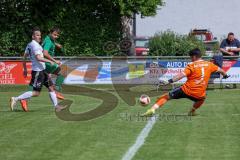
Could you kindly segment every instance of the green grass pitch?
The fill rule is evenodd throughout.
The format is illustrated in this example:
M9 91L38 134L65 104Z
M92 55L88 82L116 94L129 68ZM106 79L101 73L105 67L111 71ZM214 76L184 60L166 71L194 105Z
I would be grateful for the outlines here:
M38 97L32 99L29 103L30 112L26 113L21 111L20 105L17 112L9 112L9 97L18 95L24 91L26 87L17 87L0 87L0 159L3 160L100 160L120 160L130 147L134 144L137 137L148 121L136 118L137 113L146 111L147 107L133 106L129 106L120 99L117 107L109 113L99 118L84 122L71 122L63 121L57 118L52 107L46 90ZM205 104L198 110L199 115L195 117L182 119L184 116L178 120L170 118L166 118L159 119L153 127L144 144L138 151L132 160L233 160L238 160L240 156L240 90L236 89L222 90L210 90ZM163 115L179 115L187 113L191 106L192 102L185 99L171 101L156 113ZM71 108L72 113L78 113L86 111L96 107L101 102L100 100L82 96L65 95L68 99L72 99L74 102ZM110 92L115 92L108 88L106 88ZM152 104L155 98L152 98ZM132 115L131 119L128 118Z

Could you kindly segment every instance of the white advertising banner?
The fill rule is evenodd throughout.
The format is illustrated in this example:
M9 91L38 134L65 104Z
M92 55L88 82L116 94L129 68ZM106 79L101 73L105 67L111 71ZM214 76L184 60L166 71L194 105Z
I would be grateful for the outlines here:
M151 84L155 83L160 79L167 80L171 78L181 72L182 72L189 62L187 61L175 60L177 61L165 60L148 59L140 60L120 60L92 60L74 60L63 63L66 66L68 75L65 79L64 83L67 84L121 84ZM223 61L223 69L230 75L230 79L222 80L222 83L240 83L240 61L233 60L229 61ZM212 78L210 82L216 83L220 83L220 78ZM187 79L185 78L176 83L184 83ZM218 75L212 76L215 77L219 77Z

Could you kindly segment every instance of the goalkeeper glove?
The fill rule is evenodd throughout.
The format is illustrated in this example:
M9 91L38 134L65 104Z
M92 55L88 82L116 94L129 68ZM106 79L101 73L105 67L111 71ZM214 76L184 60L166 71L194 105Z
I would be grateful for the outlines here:
M230 75L227 75L227 74L223 76L223 79L226 79L230 77Z
M167 81L163 80L159 80L158 85L159 86L163 86L173 83L173 81L174 80L170 79Z
M159 86L164 86L169 84L169 82L164 80L159 80L158 85Z

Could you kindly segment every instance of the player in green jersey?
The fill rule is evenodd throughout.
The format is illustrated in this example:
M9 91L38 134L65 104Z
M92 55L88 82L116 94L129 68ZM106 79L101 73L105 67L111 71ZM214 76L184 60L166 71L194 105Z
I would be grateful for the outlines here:
M49 74L53 74L57 75L56 84L55 83L56 89L57 91L61 91L62 87L61 87L64 80L64 76L60 74L61 68L59 67L61 64L61 62L53 58L55 55L55 50L58 49L62 49L62 47L60 44L56 43L56 41L58 38L60 33L60 29L56 27L53 27L50 31L49 35L46 36L44 40L42 45L43 47L43 51L44 55L46 58L55 62L55 64L53 65L50 63L45 63L46 65L46 70Z

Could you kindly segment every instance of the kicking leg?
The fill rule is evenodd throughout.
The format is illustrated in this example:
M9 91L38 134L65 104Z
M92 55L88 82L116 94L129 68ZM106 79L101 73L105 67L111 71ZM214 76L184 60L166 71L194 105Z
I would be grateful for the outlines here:
M188 114L188 115L193 116L197 115L196 114L195 111L199 108L201 107L205 100L206 99L204 99L194 102L193 106L189 113Z
M147 112L141 115L144 116L150 116L154 114L157 108L158 109L160 107L162 107L169 99L170 101L170 97L168 93L167 93L163 95L158 98L156 102L151 108L152 109L147 110Z
M186 95L181 88L182 87L178 87L174 89L168 93L165 94L158 98L158 99L154 105L153 105L151 109L150 109L145 113L141 116L150 116L154 114L157 108L158 109L160 107L161 107L168 101L172 99L177 99L184 98L188 97Z

